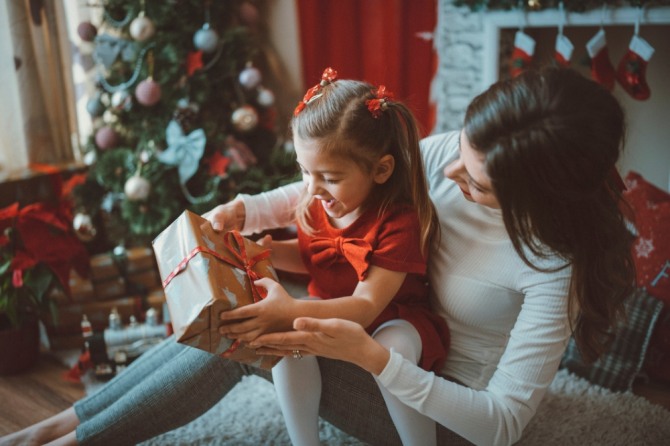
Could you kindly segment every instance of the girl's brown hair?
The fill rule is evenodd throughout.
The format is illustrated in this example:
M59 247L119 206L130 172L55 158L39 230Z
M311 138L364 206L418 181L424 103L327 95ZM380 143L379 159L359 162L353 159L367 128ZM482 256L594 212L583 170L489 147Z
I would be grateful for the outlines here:
M352 80L337 80L325 86L318 92L322 95L309 101L303 109L293 117L290 126L293 135L305 140L318 140L320 148L330 155L352 160L364 170L371 173L375 162L387 153L394 157L395 165L392 175L385 183L376 185L365 205L379 207L380 216L391 204L404 203L412 205L417 211L421 234L422 250L427 253L430 240L438 235L438 225L436 212L430 200L419 147L419 134L417 124L411 112L403 103L387 100L382 111L376 119L366 105L367 100L375 99L374 87L368 83ZM308 208L312 198L305 193L296 211L297 220L305 230L310 231Z
M538 72L527 72L511 80L498 83L474 100L466 111L464 131L474 149L485 155L485 165L501 208L504 222L516 252L529 266L542 270L530 262L529 255L544 257L554 251L572 267L568 310L579 310L573 327L575 339L585 360L593 360L603 352L611 338L612 328L622 312L624 299L631 293L635 283L635 274L631 251L633 236L627 228L622 210L623 204L615 166L622 150L625 137L624 111L617 100L600 85L569 69L548 68Z

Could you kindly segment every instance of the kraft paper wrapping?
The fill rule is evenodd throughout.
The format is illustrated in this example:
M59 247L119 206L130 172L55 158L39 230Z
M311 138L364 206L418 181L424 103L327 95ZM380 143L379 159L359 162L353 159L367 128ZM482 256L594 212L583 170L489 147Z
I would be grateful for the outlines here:
M185 211L153 241L153 245L175 336L178 342L233 360L268 370L279 361L279 357L257 355L254 350L244 347L219 334L219 312L254 303L261 298L251 281L250 276L277 278L266 249L233 231L226 233L215 233L207 220L189 211Z

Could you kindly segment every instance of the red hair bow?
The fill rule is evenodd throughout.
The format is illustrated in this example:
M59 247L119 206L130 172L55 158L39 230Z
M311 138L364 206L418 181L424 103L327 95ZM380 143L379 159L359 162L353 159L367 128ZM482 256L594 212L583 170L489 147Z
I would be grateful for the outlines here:
M328 66L324 71L321 77L321 82L308 89L301 102L299 102L294 111L294 116L298 116L298 115L312 99L314 99L320 95L319 93L322 88L337 79L337 71Z
M337 237L333 239L321 237L316 237L309 242L310 251L312 252L312 262L316 265L322 268L327 268L335 263L346 262L350 263L356 272L359 282L365 279L369 265L368 257L372 251L372 247L367 241L360 239Z
M376 90L372 90L372 92L376 97L373 99L366 100L366 104L369 110L374 118L379 118L384 110L386 110L388 101L393 99L394 96L392 92L388 91L384 85L380 85Z

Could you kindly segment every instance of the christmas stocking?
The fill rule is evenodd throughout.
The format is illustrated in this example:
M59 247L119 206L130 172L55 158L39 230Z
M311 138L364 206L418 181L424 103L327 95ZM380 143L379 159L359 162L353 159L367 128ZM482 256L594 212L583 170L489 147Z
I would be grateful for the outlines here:
M646 68L648 63L654 52L654 48L646 41L637 35L634 35L629 45L629 49L620 62L617 71L617 80L627 93L637 100L647 100L650 96L650 90L646 80Z
M514 49L511 56L510 75L512 77L516 77L529 67L535 50L535 40L531 37L520 30L516 32L514 44Z
M560 66L567 67L569 66L572 53L574 49L573 45L567 37L561 33L557 37L555 47L554 59Z
M591 60L591 75L594 80L602 85L610 91L614 89L616 73L610 60L606 43L605 31L602 29L597 33L587 42L586 47L588 53Z

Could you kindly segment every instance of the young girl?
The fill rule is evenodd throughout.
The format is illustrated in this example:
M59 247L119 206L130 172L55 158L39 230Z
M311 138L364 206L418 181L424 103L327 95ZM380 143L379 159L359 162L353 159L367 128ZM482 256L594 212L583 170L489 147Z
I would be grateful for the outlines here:
M382 86L378 88L363 82L348 80L335 80L336 72L329 68L323 74L321 83L310 89L296 109L291 124L298 164L303 175L304 191L296 212L298 235L296 240L272 243L273 265L282 270L306 272L311 276L307 292L318 299L298 300L292 314L310 314L316 317L341 317L360 323L377 341L427 370L439 370L446 356L448 334L445 322L430 312L426 275L426 253L438 227L435 212L428 195L419 149L418 131L411 112L402 104L392 100L392 94ZM273 380L293 445L319 445L318 418L322 376L315 356L304 357L297 349L273 368ZM381 390L404 444L430 445L436 442L435 423L384 392L383 386ZM261 286L279 286L259 280Z

